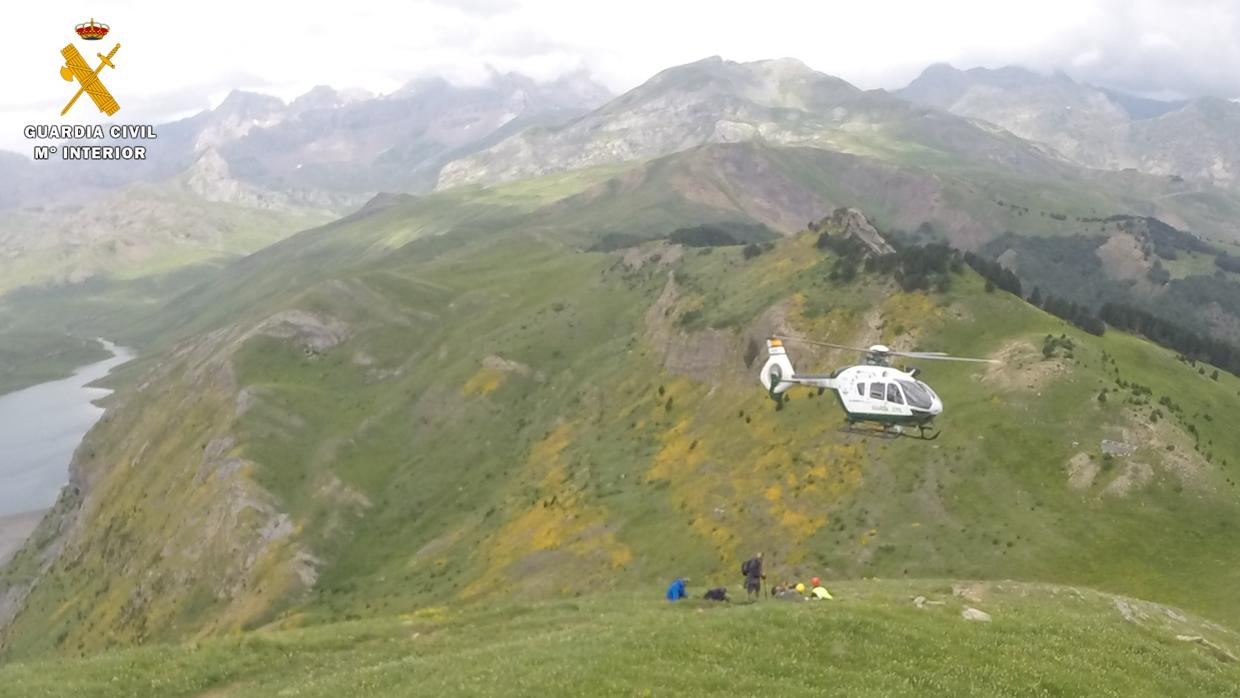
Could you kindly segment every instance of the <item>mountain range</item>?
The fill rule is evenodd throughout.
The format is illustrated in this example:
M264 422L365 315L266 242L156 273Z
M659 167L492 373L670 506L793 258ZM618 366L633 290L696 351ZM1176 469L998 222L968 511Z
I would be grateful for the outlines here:
M979 68L963 71L941 64L930 67L905 88L894 93L913 102L934 106L952 113L996 124L1016 135L1047 146L1066 159L1091 168L1111 170L1134 169L1144 173L1205 181L1233 189L1240 181L1240 104L1212 96L1172 102L1144 99L1076 82L1060 72L1047 77L1014 66L995 70Z
M865 92L842 80L816 72L794 58L739 64L716 57L669 69L590 114L559 127L531 129L482 152L447 165L439 177L439 189L468 183L502 181L603 164L638 160L673 153L701 144L758 141L778 145L796 145L904 159L898 143L912 141L926 150L924 154L988 162L1035 173L1050 172L1034 148L1016 138L978 128L937 110L924 110L881 92Z
M419 79L386 96L318 87L287 105L272 97L235 91L218 108L159 128L160 139L145 163L35 164L13 155L0 162L0 177L13 181L0 203L0 242L7 287L78 282L100 274L128 278L156 274L188 264L213 263L257 249L288 234L349 212L379 191L416 193L603 166L626 166L717 142L793 146L859 156L905 178L934 180L925 193L933 198L947 177L968 181L973 193L1049 215L1121 213L1152 216L1227 245L1235 240L1230 217L1238 208L1230 187L1230 146L1239 140L1227 129L1240 105L1205 98L1176 104L1145 100L1015 68L965 71L934 65L908 87L894 93L864 91L789 58L740 64L714 57L664 71L615 100L582 74L543 84L517 74L496 74L482 87L455 86L438 79ZM898 227L937 225L952 243L974 249L1013 226L975 205L936 218L921 195L891 205ZM834 201L776 223L787 231L845 201ZM1023 233L1062 234L1072 227L1025 220ZM1185 126L1195 117L1209 120L1210 128ZM175 211L195 212L178 221Z
M443 163L531 125L557 123L580 114L607 98L606 90L579 74L543 84L517 74L494 74L488 83L474 87L455 86L438 79L415 80L392 94L380 96L319 86L288 104L271 96L234 91L217 108L157 128L158 139L149 145L149 160L134 162L33 162L9 153L0 158L0 181L13 182L0 197L0 290L26 285L76 283L101 274L124 278L156 274L189 264L214 263L256 250L298 230L344 215L381 190L421 192L431 187Z

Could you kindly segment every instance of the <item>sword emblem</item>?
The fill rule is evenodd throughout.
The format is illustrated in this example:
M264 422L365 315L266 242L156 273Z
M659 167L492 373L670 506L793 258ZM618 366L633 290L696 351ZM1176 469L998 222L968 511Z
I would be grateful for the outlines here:
M119 42L105 57L102 53L96 54L102 61L93 71L72 43L64 47L61 52L67 65L60 67L61 77L67 81L77 80L80 86L78 91L62 110L62 117L66 114L83 92L87 93L100 111L111 117L121 108L99 78L99 74L104 67L116 68L111 60L120 49Z

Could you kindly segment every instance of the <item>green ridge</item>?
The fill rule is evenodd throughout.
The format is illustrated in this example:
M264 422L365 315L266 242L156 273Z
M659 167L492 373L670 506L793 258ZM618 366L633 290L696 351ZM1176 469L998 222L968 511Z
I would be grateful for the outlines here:
M526 606L504 601L463 609L433 607L403 616L210 640L189 646L157 646L105 654L82 661L44 660L0 667L5 695L156 698L297 696L444 696L494 694L563 696L698 695L865 696L962 696L1089 695L1093 696L1240 695L1240 670L1221 653L1219 642L1235 642L1236 634L1169 609L1083 590L1011 583L954 586L983 594L976 602L953 596L951 582L870 582L833 584L836 601L793 603L767 600L757 604L665 603L652 588L645 594L606 594ZM993 616L989 623L963 621L962 608L981 607ZM917 595L930 603L919 609L912 602ZM1121 606L1138 618L1124 621Z

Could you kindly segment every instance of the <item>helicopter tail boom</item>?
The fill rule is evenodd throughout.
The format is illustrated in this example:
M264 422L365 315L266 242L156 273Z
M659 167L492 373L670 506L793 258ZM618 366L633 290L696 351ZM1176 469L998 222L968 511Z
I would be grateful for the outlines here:
M817 375L797 375L794 369L781 340L776 338L767 339L768 349L768 358L761 370L759 378L762 384L769 392L772 398L778 400L782 394L795 385L802 385L821 388L836 389L836 382L832 377Z

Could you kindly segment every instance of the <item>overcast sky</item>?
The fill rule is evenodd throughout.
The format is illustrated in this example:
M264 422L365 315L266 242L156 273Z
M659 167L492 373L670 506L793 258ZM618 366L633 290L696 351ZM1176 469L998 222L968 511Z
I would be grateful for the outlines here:
M92 65L118 41L123 46L102 77L123 108L114 120L130 123L161 122L214 106L234 87L262 91L289 99L319 83L388 92L418 75L439 74L460 82L484 80L489 67L547 78L584 68L617 93L634 86L662 68L717 54L734 61L790 56L865 88L903 86L930 63L946 61L960 67L1019 64L1044 72L1060 69L1080 80L1153 96L1199 95L1240 96L1240 3L1235 0L1020 0L888 0L838 1L623 0L618 2L543 0L304 0L294 3L253 0L215 0L205 3L58 0L54 2L14 2L3 15L8 22L0 48L4 90L0 92L0 147L28 150L19 133L27 123L85 123L98 113L85 101L62 120L58 112L77 87L60 79L61 47L77 38L72 27L93 17L113 27L105 41L77 43Z

